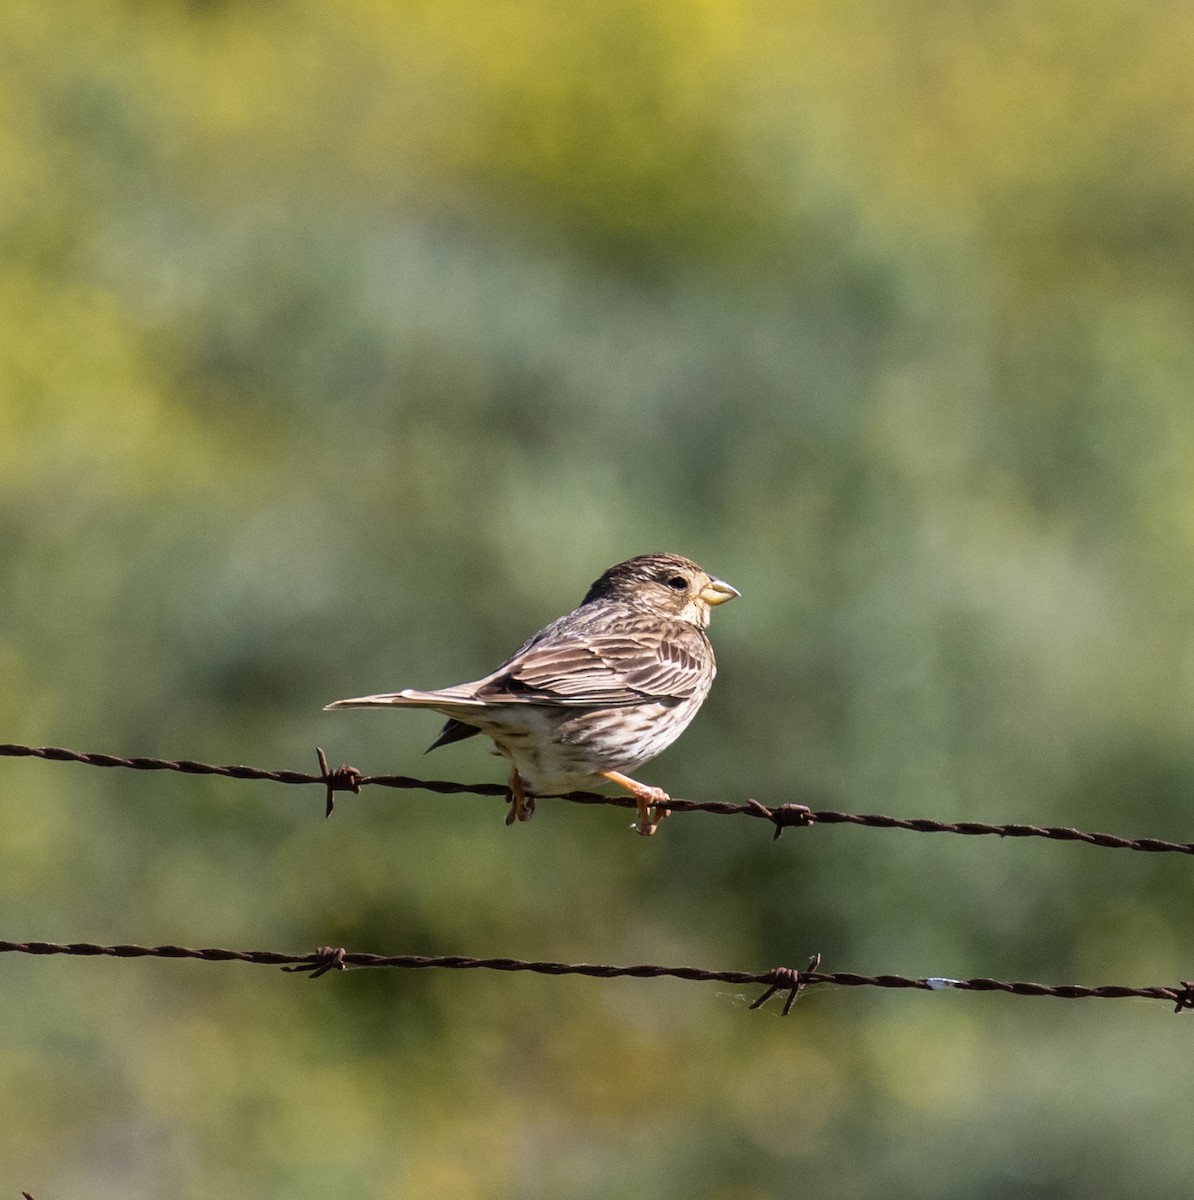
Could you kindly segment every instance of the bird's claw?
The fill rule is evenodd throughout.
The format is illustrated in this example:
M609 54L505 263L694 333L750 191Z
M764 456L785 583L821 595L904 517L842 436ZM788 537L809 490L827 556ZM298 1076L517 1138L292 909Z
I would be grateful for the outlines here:
M525 785L516 770L511 776L509 783L509 798L510 808L505 819L505 823L508 827L516 822L527 822L535 812L535 798L526 792Z
M630 827L641 836L653 836L662 820L670 815L670 809L665 806L671 798L662 788L644 787L642 792L634 794L637 801L637 821Z

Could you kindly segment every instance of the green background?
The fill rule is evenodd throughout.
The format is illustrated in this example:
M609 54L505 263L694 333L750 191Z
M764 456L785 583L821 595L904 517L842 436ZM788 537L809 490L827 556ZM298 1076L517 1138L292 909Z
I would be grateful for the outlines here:
M952 820L1029 821L1190 840L1194 482L1194 14L1186 4L665 0L430 2L8 0L0 40L0 740L311 771L315 744L364 770L494 782L502 768L474 741L419 757L438 725L427 713L321 713L334 697L475 678L578 599L601 569L644 549L687 553L744 593L714 616L719 682L688 734L640 776L691 799L758 799ZM5 957L0 964L0 1188L53 1200L147 1197L584 1198L1187 1197L1194 1168L1192 1022L1159 1004L830 989L807 992L789 1019L749 1011L750 987L433 972L355 972L312 982L261 967ZM823 953L825 969L1158 986L1192 976L1190 861L1065 845L822 827L772 840L761 822L677 815L651 841L630 835L625 811L544 804L529 826L505 829L499 801L371 790L323 821L319 790L0 760L0 937L534 957L763 970Z

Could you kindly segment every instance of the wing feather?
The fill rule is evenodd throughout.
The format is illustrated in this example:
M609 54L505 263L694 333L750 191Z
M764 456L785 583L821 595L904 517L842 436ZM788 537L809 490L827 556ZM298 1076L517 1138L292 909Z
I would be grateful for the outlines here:
M621 620L615 628L548 628L476 689L476 698L487 703L521 703L572 706L616 706L642 703L645 699L676 703L707 691L714 674L712 651L702 630L686 622L661 621L657 616Z

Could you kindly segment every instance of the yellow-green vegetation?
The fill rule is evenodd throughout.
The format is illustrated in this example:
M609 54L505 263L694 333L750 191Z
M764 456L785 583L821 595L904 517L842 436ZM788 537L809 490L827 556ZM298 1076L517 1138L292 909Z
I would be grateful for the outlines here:
M729 3L725 0L609 0L605 4L238 0L6 0L0 32L0 740L312 770L315 744L369 772L494 781L503 771L474 741L419 757L438 725L419 713L321 713L335 697L475 678L571 604L606 565L647 549L690 554L744 593L713 622L721 675L695 726L642 776L676 794L956 819L1044 822L1185 840L1194 838L1194 72L1194 9L1170 2ZM3 957L0 976L0 1184L46 1197L712 1200L1188 1196L1191 1021L1156 1004L840 990L806 992L789 1019L747 1011L749 988L428 972L334 974L314 983L260 967ZM0 937L492 955L760 969L825 955L825 969L1146 985L1189 978L1189 861L1063 845L826 828L785 834L746 820L678 815L651 841L630 835L626 812L544 805L529 826L505 829L498 802L410 793L345 795L327 822L318 790L0 760Z

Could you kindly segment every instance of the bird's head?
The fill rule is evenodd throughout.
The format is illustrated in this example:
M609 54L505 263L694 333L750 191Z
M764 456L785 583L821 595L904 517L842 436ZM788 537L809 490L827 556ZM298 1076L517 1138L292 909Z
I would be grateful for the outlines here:
M711 608L741 595L736 589L711 575L693 561L674 554L654 553L637 556L611 567L591 585L583 603L601 599L614 599L634 607L674 619L684 620L704 629L709 623Z

